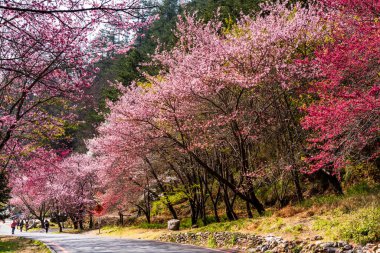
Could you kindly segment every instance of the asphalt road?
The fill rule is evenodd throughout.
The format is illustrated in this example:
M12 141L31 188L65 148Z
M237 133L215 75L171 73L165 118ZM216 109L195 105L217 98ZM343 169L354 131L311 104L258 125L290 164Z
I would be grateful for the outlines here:
M210 253L223 252L217 250L207 249L191 246L153 241L132 239L123 239L103 237L93 237L75 234L48 234L37 232L29 233L16 231L15 236L20 236L41 241L50 247L53 252L66 253L125 253L151 253L172 253L176 252L187 253ZM4 224L0 222L0 235L11 235L10 221L8 221Z

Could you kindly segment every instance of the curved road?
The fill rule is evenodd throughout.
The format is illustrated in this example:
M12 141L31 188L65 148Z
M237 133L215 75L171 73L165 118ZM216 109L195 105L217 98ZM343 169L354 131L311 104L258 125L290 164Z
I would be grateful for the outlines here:
M173 253L177 252L186 253L209 253L224 252L219 250L206 249L192 246L144 240L130 239L122 239L103 237L94 237L75 234L48 234L35 232L29 233L16 231L15 235L29 238L41 241L43 242L51 248L53 252L66 253L130 253ZM10 221L8 221L4 224L0 222L0 235L11 235Z

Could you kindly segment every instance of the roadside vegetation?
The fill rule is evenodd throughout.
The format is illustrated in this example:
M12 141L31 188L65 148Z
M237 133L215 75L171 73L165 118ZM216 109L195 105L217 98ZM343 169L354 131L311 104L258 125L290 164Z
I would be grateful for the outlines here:
M261 217L257 215L252 219L243 218L235 221L228 221L227 217L223 217L221 222L209 221L212 223L205 225L198 223L199 227L195 228L191 228L191 222L190 218L185 218L181 219L181 232L185 232L190 231L195 233L200 232L237 232L260 235L276 235L290 240L301 239L312 239L320 235L324 241L350 241L354 243L364 244L370 242L380 241L380 185L374 185L370 186L366 183L361 183L349 188L348 188L345 195L339 196L333 194L326 196L316 196L301 203L297 203L293 205L289 205L279 210L275 209L270 209L266 211L265 215ZM101 235L109 236L149 239L157 239L162 235L166 233L176 233L167 230L167 223L154 220L149 224L140 219L133 221L136 223L124 227L116 225L105 225L101 230ZM170 218L170 214L166 212L166 219L161 216L161 220L166 220ZM90 234L98 234L98 231L93 230Z
M0 236L0 252L3 253L50 253L50 251L42 242L34 240L18 237L4 236Z

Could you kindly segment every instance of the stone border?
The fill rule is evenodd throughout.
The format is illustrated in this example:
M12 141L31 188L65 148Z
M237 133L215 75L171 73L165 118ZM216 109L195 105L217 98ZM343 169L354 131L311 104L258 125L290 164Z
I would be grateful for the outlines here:
M271 236L262 236L233 232L179 232L177 233L170 233L162 235L158 239L162 241L196 245L199 246L213 246L217 248L235 250L242 252L247 252L251 253L258 252L285 253L320 253L324 252L329 253L380 253L380 244L367 244L364 246L355 246L343 241L335 242L322 242L323 238L317 235L312 241L302 240L285 240L279 237Z

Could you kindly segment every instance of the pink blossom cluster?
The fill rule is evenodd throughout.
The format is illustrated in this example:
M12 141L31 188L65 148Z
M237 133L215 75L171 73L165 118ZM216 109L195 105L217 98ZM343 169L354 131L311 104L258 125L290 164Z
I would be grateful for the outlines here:
M342 1L327 1L331 7L340 10L327 17L335 24L331 33L331 41L322 48L316 52L315 64L321 70L318 81L313 84L310 90L310 94L316 94L319 99L310 105L303 123L304 128L313 130L313 134L309 139L314 155L307 159L311 165L311 172L323 169L330 169L334 173L338 173L347 163L357 161L373 161L379 157L380 151L379 135L380 117L380 101L379 97L380 89L380 25L378 18L380 3L375 1L340 0Z
M114 1L59 0L55 1L36 0L32 1L0 1L0 131L0 155L10 139L18 139L23 145L26 140L42 129L43 135L52 138L57 134L56 129L63 125L65 120L72 120L70 109L74 103L83 98L84 90L91 85L97 70L93 65L103 55L107 52L120 50L124 52L130 48L130 41L110 47L105 47L99 43L97 32L101 29L112 29L132 38L130 32L149 22L140 22L135 19L135 15L141 11L139 2L134 0ZM52 113L51 107L63 108Z
M125 188L137 186L133 183L143 179L148 166L143 159L161 160L170 167L169 157L188 157L239 196L256 207L262 213L262 205L255 200L254 193L249 177L244 176L252 173L257 174L258 166L248 158L254 147L264 140L264 135L278 116L276 106L279 95L298 89L302 81L315 77L318 71L312 64L300 64L298 60L301 49L308 47L327 34L328 30L315 5L306 10L299 5L289 8L282 4L263 6L263 13L253 17L245 16L230 30L221 30L221 23L212 21L205 24L193 15L188 15L180 19L177 25L178 43L174 49L156 54L153 59L165 69L157 76L145 75L149 82L122 89L123 94L119 101L109 104L111 112L107 117L105 123L98 128L99 136L89 141L88 147L94 155L104 162L100 164L103 178L107 178L107 191L106 195L126 199L119 191L130 192ZM239 184L233 184L217 171L216 155L225 153L229 152L231 162L235 164L236 175L240 175ZM244 191L240 190L242 185L246 186ZM189 164L181 166L194 166Z
M82 219L88 212L92 211L97 202L96 193L99 189L98 178L93 168L93 161L90 156L76 154L68 155L68 150L57 151L38 148L18 161L13 163L12 173L10 175L10 186L12 186L12 197L11 204L22 210L25 215L30 215L35 218L42 220L45 215L52 212L63 213L74 216L78 219Z

